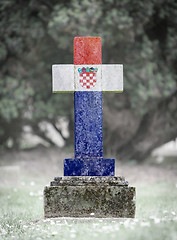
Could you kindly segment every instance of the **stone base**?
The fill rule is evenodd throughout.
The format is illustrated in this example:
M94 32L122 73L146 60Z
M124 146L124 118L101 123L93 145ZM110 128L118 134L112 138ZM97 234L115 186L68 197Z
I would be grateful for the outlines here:
M44 190L44 213L45 217L49 218L58 217L86 217L121 218L119 217L128 218L133 218L135 215L135 187L128 187L128 182L122 177L57 177L51 182L51 186L46 186Z
M44 214L46 218L63 217L82 217L123 218L133 218L135 215L135 187L128 187L128 182L122 177L88 177L90 176L82 177L68 177L57 177L52 181L50 186L46 186L44 190Z

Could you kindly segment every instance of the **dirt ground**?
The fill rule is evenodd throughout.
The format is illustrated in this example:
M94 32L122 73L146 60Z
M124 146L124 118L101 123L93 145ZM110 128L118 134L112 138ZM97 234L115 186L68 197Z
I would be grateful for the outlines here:
M22 181L21 180L20 176L27 176L29 179L34 180L43 179L47 185L55 176L63 176L63 162L64 158L72 158L73 154L65 152L58 148L48 148L40 147L35 149L17 152L0 152L0 184L18 184L18 181ZM116 160L116 176L124 176L127 181L129 181L130 185L145 183L151 183L159 181L171 181L177 183L177 161L171 165L169 161L165 164L158 164L152 161L147 163L147 161L142 164L138 164L134 161L124 163Z

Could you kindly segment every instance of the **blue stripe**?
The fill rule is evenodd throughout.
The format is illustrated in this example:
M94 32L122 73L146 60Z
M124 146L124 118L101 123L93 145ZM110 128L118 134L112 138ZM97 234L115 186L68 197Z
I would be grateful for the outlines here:
M103 156L103 141L102 118L102 92L98 91L76 91L74 94L75 119L75 158L77 159L90 158L102 158Z
M75 120L75 159L64 159L64 176L114 176L115 172L115 159L103 159L103 140L102 117L102 92L98 91L76 91L74 94Z
M64 176L114 176L115 174L115 159L105 159L102 158L98 159L65 159L64 162Z

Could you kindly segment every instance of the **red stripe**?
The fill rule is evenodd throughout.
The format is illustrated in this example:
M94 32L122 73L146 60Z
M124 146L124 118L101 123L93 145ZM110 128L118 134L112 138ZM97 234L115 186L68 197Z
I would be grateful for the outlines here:
M74 64L77 65L85 65L83 64L92 65L96 64L94 65L100 64L102 63L101 45L101 38L99 37L75 37L74 40Z

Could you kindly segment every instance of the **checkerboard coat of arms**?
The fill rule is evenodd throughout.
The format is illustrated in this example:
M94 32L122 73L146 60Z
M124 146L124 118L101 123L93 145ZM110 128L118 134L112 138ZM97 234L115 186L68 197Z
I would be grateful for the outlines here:
M98 70L99 69L95 68L91 67L92 68L86 67L87 68L83 67L84 68L80 68L78 69L79 75L79 82L82 87L88 89L93 88L96 84L97 79L96 78L96 74Z

